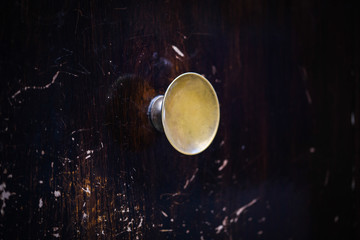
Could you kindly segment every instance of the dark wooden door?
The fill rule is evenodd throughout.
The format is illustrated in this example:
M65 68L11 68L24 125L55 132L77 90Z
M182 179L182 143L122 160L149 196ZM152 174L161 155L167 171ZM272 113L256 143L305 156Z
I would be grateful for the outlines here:
M359 239L360 208L359 149L360 88L359 77L359 9L349 3L321 1L240 1L9 1L1 4L0 37L0 137L0 188L1 200L0 239L42 239L46 238L83 239ZM221 113L219 130L215 139L208 149L199 155L185 156L173 149L164 135L155 131L147 120L146 111L151 98L162 93L176 76L187 71L203 74L213 85L219 97Z

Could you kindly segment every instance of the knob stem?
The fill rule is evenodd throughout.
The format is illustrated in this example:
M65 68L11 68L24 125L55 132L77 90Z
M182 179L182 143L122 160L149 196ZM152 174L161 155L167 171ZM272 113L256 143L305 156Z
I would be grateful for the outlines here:
M164 132L164 130L162 122L162 116L161 116L163 101L164 96L163 95L159 95L155 97L151 100L151 101L148 108L148 116L152 124L155 128L157 130L160 132Z

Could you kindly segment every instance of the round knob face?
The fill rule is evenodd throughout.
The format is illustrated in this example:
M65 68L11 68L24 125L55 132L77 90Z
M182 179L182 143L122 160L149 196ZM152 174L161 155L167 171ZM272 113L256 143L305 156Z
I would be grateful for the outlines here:
M194 73L184 73L176 78L169 86L164 96L162 111L162 121L164 130L167 138L173 147L183 154L192 155L200 153L210 145L216 134L220 119L220 112L218 99L215 91L210 83L201 75Z

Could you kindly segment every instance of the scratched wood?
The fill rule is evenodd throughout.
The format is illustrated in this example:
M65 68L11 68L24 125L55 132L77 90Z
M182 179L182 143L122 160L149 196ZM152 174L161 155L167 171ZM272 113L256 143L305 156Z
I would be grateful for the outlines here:
M57 1L53 2L13 1L2 3L0 26L0 140L0 187L1 197L0 238L5 239L205 239L360 239L359 119L360 115L359 50L359 9L349 3L329 3L325 1L215 1L83 1ZM217 137L207 150L197 156L184 156L174 150L163 135L153 129L146 116L147 106L153 97L164 92L172 79L189 70L205 75L217 92L221 106L221 121Z

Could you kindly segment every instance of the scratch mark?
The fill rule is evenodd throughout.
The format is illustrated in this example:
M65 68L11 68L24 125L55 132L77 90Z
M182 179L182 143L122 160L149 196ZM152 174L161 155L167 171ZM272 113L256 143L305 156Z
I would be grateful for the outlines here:
M186 182L183 188L186 189L190 183L194 180L199 169L197 167L190 179L186 180Z
M247 209L249 207L255 204L258 200L257 198L255 199L254 199L250 202L237 210L236 212L236 216L239 217L243 211Z
M18 96L17 95L21 94L23 92L30 90L41 90L49 88L51 85L55 83L55 81L57 78L60 72L61 71L57 71L53 77L51 82L43 86L27 86L19 90L14 94L13 94L11 98L14 99Z
M140 222L137 228L138 228L142 227L143 219L141 216L140 221Z
M91 128L87 128L89 129L82 128L84 129L79 129L71 132L70 136L76 133L87 131L89 131L93 129Z
M219 234L223 229L224 231L224 229L228 222L228 218L227 216L223 219L222 224L215 228L216 232L216 234Z
M161 211L162 215L166 217L167 219L168 215L163 211Z
M81 189L85 192L89 194L91 194L91 192L88 186L87 185L86 189L85 189L81 187Z
M180 51L180 49L174 45L172 45L173 50L180 56L182 57L186 56Z
M222 231L226 232L227 228L227 227L229 224L230 223L237 222L240 215L248 208L255 204L258 200L258 198L256 198L254 199L245 205L241 207L232 214L232 215L236 215L229 220L229 217L227 216L223 219L222 224L221 224L215 228L216 234L218 234Z
M225 159L222 164L218 169L218 171L222 171L227 165L228 164L228 160L226 159Z

